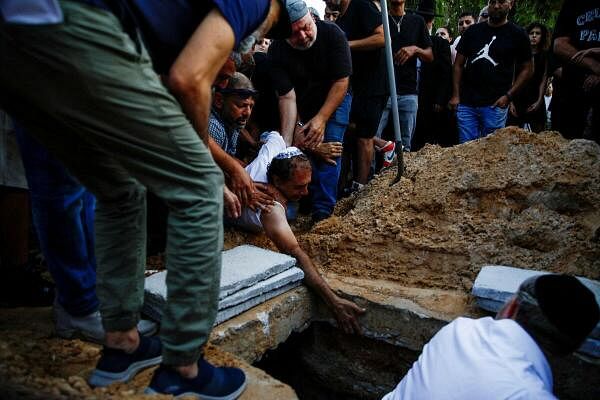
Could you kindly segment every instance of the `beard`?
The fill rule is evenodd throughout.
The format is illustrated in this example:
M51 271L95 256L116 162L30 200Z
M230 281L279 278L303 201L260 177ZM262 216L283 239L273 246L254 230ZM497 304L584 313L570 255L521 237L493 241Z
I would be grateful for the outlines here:
M492 23L500 23L504 21L508 16L509 12L507 9L507 11L501 10L503 11L493 12L488 11L489 19Z
M293 49L303 51L310 49L315 42L316 40L316 35L314 36L312 40L305 45L296 45L292 43L291 43L289 39L286 39L286 41Z

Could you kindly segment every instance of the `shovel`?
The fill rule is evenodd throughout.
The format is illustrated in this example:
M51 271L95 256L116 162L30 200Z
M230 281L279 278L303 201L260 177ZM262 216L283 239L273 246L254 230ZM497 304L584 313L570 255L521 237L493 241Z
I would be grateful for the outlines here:
M399 119L397 102L396 89L392 52L390 31L389 27L387 3L386 1L381 1L383 26L384 30L386 62L389 87L390 93L392 113L392 118L396 145L395 150L397 157L397 173L390 185L391 186L399 182L404 172L403 148L399 123Z

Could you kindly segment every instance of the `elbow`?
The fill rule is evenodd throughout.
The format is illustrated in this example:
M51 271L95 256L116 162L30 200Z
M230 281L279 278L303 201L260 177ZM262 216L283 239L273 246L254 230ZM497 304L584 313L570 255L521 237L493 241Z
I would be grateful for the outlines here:
M349 77L344 77L346 78L338 79L340 80L336 81L336 84L338 84L341 91L345 92L348 90L349 86Z
M186 75L181 71L175 68L171 68L167 77L166 82L168 86L170 91L177 96L180 96L189 91L189 80Z
M196 93L204 91L210 92L211 82L206 82L206 79L200 79L182 70L172 67L166 80L166 83L170 91L177 97L181 99L190 98L194 98Z

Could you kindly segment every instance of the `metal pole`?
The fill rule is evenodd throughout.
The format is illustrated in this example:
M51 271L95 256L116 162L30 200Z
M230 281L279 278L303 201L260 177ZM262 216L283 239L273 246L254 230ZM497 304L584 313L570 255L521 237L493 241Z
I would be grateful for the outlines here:
M396 144L397 164L398 168L396 176L390 185L397 183L400 179L404 171L403 150L401 134L399 124L399 119L397 103L396 88L394 69L392 53L391 38L388 17L387 0L381 0L382 14L382 19L384 31L386 61L387 71L390 93L392 113L392 119Z

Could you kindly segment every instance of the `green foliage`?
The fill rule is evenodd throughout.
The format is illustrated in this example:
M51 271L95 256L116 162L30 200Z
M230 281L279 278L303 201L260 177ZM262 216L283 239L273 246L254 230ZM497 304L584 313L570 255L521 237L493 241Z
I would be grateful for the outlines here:
M525 26L532 22L540 22L546 25L552 30L561 7L564 0L515 0L511 20L521 26ZM477 15L483 6L487 4L487 0L436 0L436 8L441 17L436 17L434 23L435 27L448 26L452 32L454 37L457 32L457 26L458 16L465 11L472 11ZM407 0L405 8L413 10L417 8L419 0Z

